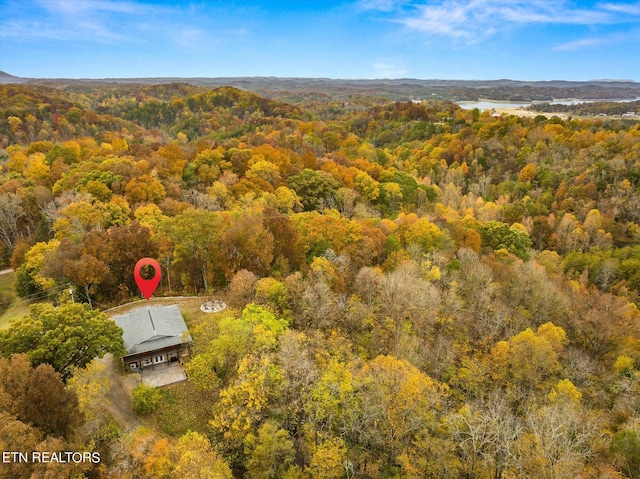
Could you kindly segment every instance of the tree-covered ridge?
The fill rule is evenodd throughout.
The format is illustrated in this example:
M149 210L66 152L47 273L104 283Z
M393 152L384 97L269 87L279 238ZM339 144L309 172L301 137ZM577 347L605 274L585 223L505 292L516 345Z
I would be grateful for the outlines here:
M578 115L622 115L630 112L633 113L638 112L640 108L640 100L624 102L613 102L609 101L597 102L586 102L573 104L569 105L544 103L535 105L536 111L551 112L569 112Z
M127 464L122 476L168 477L189 467L187 449L193 447L214 463L218 474L257 477L559 477L635 477L639 462L640 266L640 123L622 120L497 117L441 101L384 103L363 97L348 103L307 102L303 109L228 87L208 90L180 84L157 86L123 85L67 90L11 85L2 87L0 238L4 244L4 261L17 270L17 289L22 298L46 293L64 309L70 285L76 299L101 309L138 297L132 271L139 257L155 257L164 268L160 294L223 293L232 310L192 326L194 357L187 367L195 394L210 407L204 430L176 439L151 430L108 438L106 447L119 451L108 474ZM5 345L20 344L20 351L54 366L67 380L73 373L39 353L47 345L24 342L42 322L37 309L2 335ZM82 389L75 384L85 415L98 414L82 397ZM12 347L0 349L9 358Z

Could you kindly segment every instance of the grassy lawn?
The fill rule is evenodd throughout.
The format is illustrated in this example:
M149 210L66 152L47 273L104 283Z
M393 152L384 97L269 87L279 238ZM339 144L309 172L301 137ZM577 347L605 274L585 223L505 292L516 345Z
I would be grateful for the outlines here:
M36 300L25 301L17 296L14 290L15 272L9 272L11 273L0 274L0 296L3 302L7 302L11 305L0 314L0 329L8 328L10 324L11 319L24 316L29 314L30 305L40 302L45 302L49 301L46 297Z
M10 327L10 320L17 317L21 317L29 314L29 307L32 302L27 302L21 301L18 303L13 305L0 316L0 329L4 329Z
M161 402L157 410L149 416L149 421L158 429L169 435L176 437L182 435L188 431L194 431L202 433L206 433L208 429L208 421L212 416L212 407L217 397L217 392L205 392L199 391L188 381L186 381L161 388L162 396Z
M15 272L5 273L0 275L0 297L3 303L10 303L9 307L0 314L0 329L7 328L11 319L17 317L23 316L29 313L29 306L31 303L22 300L16 296L13 285L15 280Z
M15 280L15 272L9 272L4 274L0 274L0 292L10 291L12 294L14 293L13 288L13 283Z
M171 298L155 297L148 300L140 300L118 306L105 311L107 315L112 316L120 315L137 308L149 306L166 306L174 304L178 304L181 310L185 316L208 316L200 310L200 306L206 298L202 297L193 297Z

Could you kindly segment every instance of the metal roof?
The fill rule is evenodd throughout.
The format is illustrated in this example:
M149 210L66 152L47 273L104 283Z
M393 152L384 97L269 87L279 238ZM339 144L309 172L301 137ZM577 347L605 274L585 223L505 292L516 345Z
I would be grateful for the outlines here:
M123 340L128 355L143 353L192 341L183 317L177 304L169 306L148 306L135 309L125 314L113 318L117 325L123 329Z

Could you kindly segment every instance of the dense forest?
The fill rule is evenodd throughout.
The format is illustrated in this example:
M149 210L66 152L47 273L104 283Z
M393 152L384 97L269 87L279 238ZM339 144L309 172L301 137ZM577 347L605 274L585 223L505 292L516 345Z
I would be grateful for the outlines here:
M29 314L0 329L0 442L4 451L100 451L100 463L0 464L0 477L211 478L626 478L640 476L640 122L624 119L496 116L440 100L395 102L359 94L343 102L321 96L290 104L231 87L207 88L176 83L161 85L46 86L0 85L0 263L16 270L15 290L20 299L34 301ZM194 340L185 408L198 410L188 428L161 427L149 419L177 395L165 389L137 388L132 403L146 426L127 431L104 405L109 385L94 357L123 352L119 330L102 310L140 298L132 273L138 258L157 258L164 277L156 295L224 297L230 308L205 320L186 317Z

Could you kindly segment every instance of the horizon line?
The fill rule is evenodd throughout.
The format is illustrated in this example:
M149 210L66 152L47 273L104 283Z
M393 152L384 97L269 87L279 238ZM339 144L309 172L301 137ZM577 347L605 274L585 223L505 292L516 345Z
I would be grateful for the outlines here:
M462 82L494 82L505 81L527 83L563 82L578 83L590 83L594 82L607 83L640 83L636 80L632 79L612 79L604 78L600 79L578 80L563 79L559 78L544 80L528 80L509 78L487 78L483 79L477 78L473 79L455 78L428 78L406 77L391 78L387 77L365 78L339 78L329 77L295 76L255 75L233 76L153 76L127 77L26 77L11 74L0 69L0 74L21 80L46 80L51 81L62 80L85 81L112 81L135 80L198 80L239 79L267 79L290 80L312 80L335 81L437 81L451 82L453 81Z

